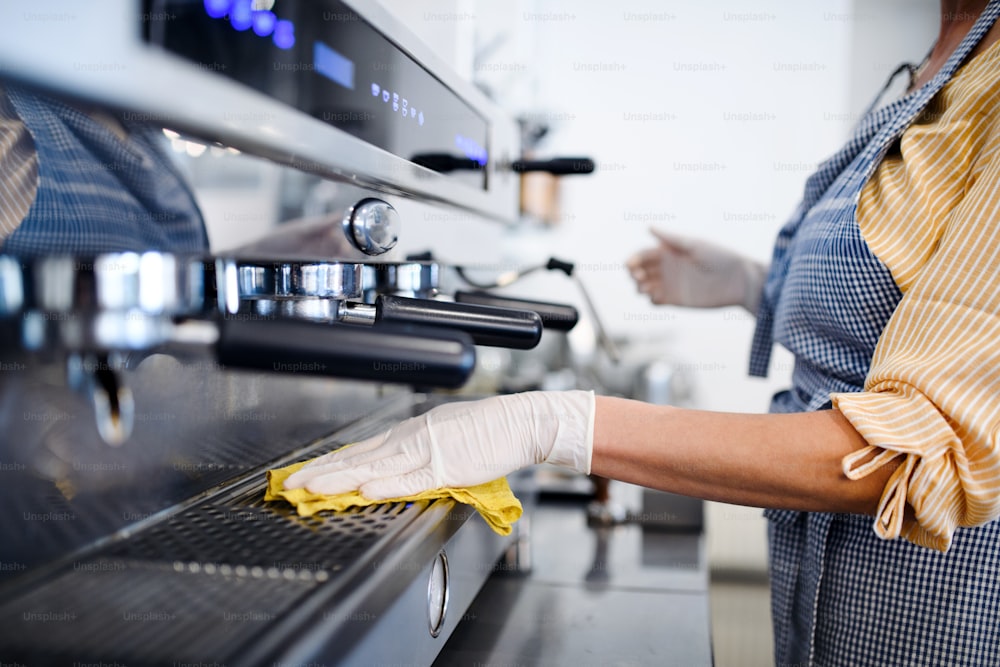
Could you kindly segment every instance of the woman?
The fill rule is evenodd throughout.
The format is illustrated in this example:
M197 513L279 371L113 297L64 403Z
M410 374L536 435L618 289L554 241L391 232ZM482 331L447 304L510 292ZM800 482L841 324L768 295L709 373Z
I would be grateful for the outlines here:
M772 343L778 341L796 355L793 387L775 396L770 415L721 414L659 406L579 392L535 392L442 406L348 450L327 455L290 477L285 486L331 494L357 489L370 498L404 497L431 488L477 484L543 460L576 470L702 498L768 508L775 651L777 664L1000 664L1000 419L1000 111L1000 0L942 1L940 36L905 96L865 115L851 140L807 181L803 203L778 237L769 272L715 247L664 237L659 248L636 256L630 265L640 288L657 302L691 306L745 305L758 313L750 372L765 374Z

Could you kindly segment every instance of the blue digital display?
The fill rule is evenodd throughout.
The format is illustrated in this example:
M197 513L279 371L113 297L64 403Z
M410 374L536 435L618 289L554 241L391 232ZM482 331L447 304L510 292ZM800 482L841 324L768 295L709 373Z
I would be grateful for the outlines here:
M353 62L334 49L321 42L317 41L314 45L314 67L316 71L334 82L350 90L354 90L354 81L355 67Z

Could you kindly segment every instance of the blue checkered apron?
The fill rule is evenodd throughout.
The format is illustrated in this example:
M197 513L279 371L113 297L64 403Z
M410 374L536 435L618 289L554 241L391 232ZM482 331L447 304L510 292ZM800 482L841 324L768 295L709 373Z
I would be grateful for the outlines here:
M973 529L959 529L948 553L939 553L901 540L883 541L874 534L872 517L768 510L768 534L776 665L976 665L1000 665L1000 521ZM868 248L855 218L862 186L904 130L951 77L1000 14L1000 0L993 0L950 60L929 84L886 106L868 110L846 147L822 164L806 184L803 202L778 236L758 318L751 355L751 375L766 375L773 341L782 344L796 356L791 388L774 396L771 412L797 412L830 408L829 393L862 391L877 341L902 295L887 268Z
M160 150L161 131L139 123L124 122L130 138L126 143L92 117L66 104L10 86L6 90L9 100L33 138L38 159L39 177L36 197L26 217L1 247L4 252L28 257L58 252L86 255L120 251L162 250L173 252L204 252L209 248L204 224L194 197L170 159Z

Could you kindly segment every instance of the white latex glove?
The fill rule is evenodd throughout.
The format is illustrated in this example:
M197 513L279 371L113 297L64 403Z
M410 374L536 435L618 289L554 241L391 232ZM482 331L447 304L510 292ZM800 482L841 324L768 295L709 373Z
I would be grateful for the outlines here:
M659 241L659 246L636 253L627 261L627 265L640 293L647 294L654 304L696 307L716 307L740 305L755 314L760 300L766 273L766 267L750 259L722 247L704 241L669 234L653 228L652 233Z
M466 487L492 481L529 465L548 462L583 473L590 473L595 405L594 393L587 391L535 391L441 405L424 414L404 421L382 434L315 459L285 480L285 489L304 488L314 493L337 494L355 490L373 500L411 496L424 491L445 487Z

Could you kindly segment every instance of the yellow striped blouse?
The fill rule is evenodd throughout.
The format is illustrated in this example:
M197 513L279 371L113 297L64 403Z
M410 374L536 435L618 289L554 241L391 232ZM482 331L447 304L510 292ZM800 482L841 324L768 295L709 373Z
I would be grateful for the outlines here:
M860 195L857 217L861 232L874 254L887 265L903 296L878 343L863 392L834 394L833 403L868 442L869 446L843 459L844 474L856 480L889 463L896 467L881 497L874 531L883 538L903 537L919 545L946 551L957 527L978 525L1000 517L1000 41L967 63L933 100L878 167ZM904 515L907 504L913 508L912 516Z

